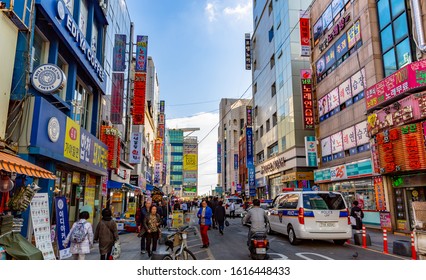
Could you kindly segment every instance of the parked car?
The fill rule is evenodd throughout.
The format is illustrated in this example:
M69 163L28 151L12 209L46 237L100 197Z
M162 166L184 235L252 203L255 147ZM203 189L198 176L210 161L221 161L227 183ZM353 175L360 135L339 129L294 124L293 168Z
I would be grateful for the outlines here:
M230 206L232 202L234 202L235 208L235 216L237 217L242 213L243 209L243 202L242 198L234 196L230 197L228 197L224 199L225 214L228 216L230 215Z
M252 223L249 221L245 224L244 223L244 218L247 214L249 210L253 208L253 205L251 205L240 214L241 218L241 222L243 226L244 225L248 226ZM270 206L270 204L268 203L262 203L261 202L260 207L266 211L267 211Z
M288 235L289 241L292 245L296 245L303 239L333 240L335 244L343 245L347 239L351 238L352 232L348 208L342 195L338 192L316 191L295 191L278 194L272 203L272 207L268 211L268 222L267 229L269 233L276 232Z

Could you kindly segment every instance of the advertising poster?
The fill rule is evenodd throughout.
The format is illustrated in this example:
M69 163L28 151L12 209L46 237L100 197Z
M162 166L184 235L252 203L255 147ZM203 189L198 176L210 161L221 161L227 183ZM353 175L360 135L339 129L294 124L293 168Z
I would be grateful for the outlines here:
M329 99L328 101L329 105L329 109L330 111L340 106L339 96L339 92L338 88L336 88L333 90L327 95Z
M132 112L133 118L133 124L136 125L144 125L145 114L146 84L146 73L135 73L134 89L133 106Z
M84 189L84 204L86 208L88 207L93 210L92 211L88 211L90 215L88 220L92 225L93 223L93 216L95 203L96 185L91 185L93 184L86 186Z
M322 37L323 31L323 26L322 17L320 17L313 27L313 31L314 45L317 45L319 43L319 39Z
M320 76L325 73L326 67L325 57L323 55L316 63L316 68L317 76Z
M310 38L310 15L309 11L300 11L300 17L299 22L300 34L301 54L302 58L304 56L309 57L311 53Z
M344 34L336 41L335 45L336 53L336 60L338 60L344 56L348 51L349 50L347 40L347 36L348 35Z
M343 148L344 150L348 150L357 146L355 134L355 127L353 126L350 127L342 131L343 144Z
M344 151L343 150L342 136L342 132L341 131L336 133L332 135L331 134L331 138L332 154L334 154L340 152Z
M221 174L221 162L222 158L221 157L221 143L217 143L217 173Z
M253 141L253 136L252 129L251 127L247 127L246 130L246 142L247 160L246 165L247 167L255 165L254 164L254 160Z
M356 73L351 77L352 93L354 96L363 91L366 87L366 81L365 72L365 68L362 68L361 70Z
M349 78L341 84L339 86L339 96L340 104L344 104L346 101L352 98L352 89L351 85L350 78Z
M331 155L331 138L329 137L327 137L321 140L321 147L322 151L321 154L323 157L326 156Z
M369 143L369 137L367 133L367 121L364 121L355 125L356 136L357 146Z
M329 5L324 12L322 16L323 25L323 29L324 31L328 29L329 25L333 22L332 5Z
M188 171L196 171L198 167L197 154L184 154L183 157L183 170Z
M315 136L305 136L305 145L306 161L306 165L312 167L318 166L317 165L317 149L316 140Z
M111 122L114 124L122 124L123 120L123 110L124 82L124 73L113 73L112 76L112 83L111 106Z
M341 165L333 167L330 168L331 180L332 181L347 179L346 166L344 165Z
M134 164L139 164L141 163L142 145L142 133L138 132L133 132L131 135L130 154L129 163Z
M251 42L250 33L245 33L245 68L247 70L251 70Z
M69 224L66 197L55 197L56 217L56 231L57 241L59 252L59 259L63 259L71 257L70 248L63 248L63 242L66 238L67 234L69 231Z
M382 229L385 229L390 232L392 231L392 227L391 218L390 212L385 211L381 211L380 214L380 225Z
M324 115L329 112L328 96L326 95L320 99L318 103L319 111L319 115L320 117Z
M382 177L375 177L374 180L374 185L376 197L376 209L379 211L385 211L386 209L385 195L383 181Z
M326 51L325 56L325 69L327 70L333 66L336 61L335 46L336 45L333 45Z
M343 0L333 0L331 5L332 7L332 13L334 19L340 12L342 10L344 5Z
M126 62L126 35L124 34L115 34L115 41L113 51L113 71L125 71L126 67L125 60Z
M49 206L47 193L36 193L32 200L31 199L30 208L31 218L33 223L34 235L36 246L42 253L45 260L55 260L56 258L53 249L51 235Z
M65 157L74 161L79 162L80 162L80 125L71 119L67 117L66 124L65 142L64 145L64 157Z
M239 155L238 154L234 154L234 170L238 170L239 162L238 163L239 159Z
M139 35L137 36L136 47L136 57L135 72L146 72L147 68L147 60L148 56L147 52L148 40L148 36L143 36Z

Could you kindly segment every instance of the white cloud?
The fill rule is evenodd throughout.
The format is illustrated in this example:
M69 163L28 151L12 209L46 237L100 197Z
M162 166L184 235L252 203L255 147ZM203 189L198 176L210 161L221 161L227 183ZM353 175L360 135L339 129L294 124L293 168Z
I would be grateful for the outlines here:
M205 12L208 18L209 22L212 22L216 20L216 7L214 3L210 2L206 4L205 11Z
M226 1L221 0L217 0L213 1L210 0L206 5L204 10L209 22L214 22L220 19L225 19L240 20L247 19L251 21L252 7L252 0L247 0L233 1L233 3L237 2L236 6L226 6Z
M199 194L203 194L207 193L211 190L211 186L215 187L217 183L217 125L219 121L219 113L201 113L194 116L184 118L170 119L166 120L167 128L171 129L184 128L201 128L190 135L192 136L197 136L199 144L198 151L198 160L199 166L198 173L199 179L198 177Z
M237 6L233 7L227 7L223 9L224 14L230 16L234 16L238 19L246 18L247 17L251 14L252 10L252 2L250 1L248 1L244 4L238 4Z

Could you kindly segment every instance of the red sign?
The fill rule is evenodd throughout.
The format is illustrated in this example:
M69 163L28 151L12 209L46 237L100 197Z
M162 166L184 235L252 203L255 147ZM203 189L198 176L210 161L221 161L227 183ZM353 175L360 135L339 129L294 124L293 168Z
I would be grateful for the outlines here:
M301 76L302 98L302 107L303 111L304 129L313 129L314 127L314 113L312 87L312 75L311 70L307 69L303 70L301 70Z
M154 160L160 162L162 161L162 140L158 138L155 140L154 151Z
M107 145L108 149L108 158L107 156L108 164L108 168L110 168L114 169L119 167L120 155L121 149L119 133L116 129L110 126L101 126L101 141Z
M301 56L310 56L311 51L310 40L310 23L309 14L308 10L303 12L302 13L301 11L299 23L300 21L300 32L301 52Z
M376 210L381 211L385 211L386 209L386 205L384 189L382 177L374 177L374 185L376 197Z
M414 62L400 69L391 75L366 90L366 104L367 110L372 109L383 103L396 98L398 96L415 89L426 87L426 60L423 60Z
M253 125L252 118L252 106L246 106L246 110L247 126L250 127Z
M145 105L146 83L146 73L135 73L134 89L133 106L132 112L133 120L133 125L144 125L144 117Z

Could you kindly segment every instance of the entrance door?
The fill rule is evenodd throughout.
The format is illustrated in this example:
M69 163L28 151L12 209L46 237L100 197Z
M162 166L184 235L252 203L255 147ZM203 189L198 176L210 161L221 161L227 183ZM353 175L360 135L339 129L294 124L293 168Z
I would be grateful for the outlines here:
M407 188L406 191L407 205L408 215L410 223L410 229L413 230L415 224L414 219L414 215L412 209L412 202L415 201L426 201L426 187L418 187L414 188Z

